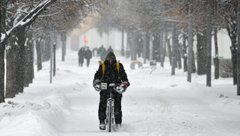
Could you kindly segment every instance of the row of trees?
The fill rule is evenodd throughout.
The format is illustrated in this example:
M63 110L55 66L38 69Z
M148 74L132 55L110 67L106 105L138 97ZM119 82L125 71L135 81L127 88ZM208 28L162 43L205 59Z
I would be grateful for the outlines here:
M206 82L207 86L211 86L211 72L212 57L214 55L215 79L219 78L219 61L217 37L218 30L223 29L227 30L232 43L231 47L233 75L233 84L237 84L240 85L240 77L237 76L240 71L240 64L240 55L240 51L236 49L239 45L238 39L240 34L240 24L238 19L240 15L240 0L235 0L168 0L109 0L108 8L102 8L100 13L103 17L99 24L99 28L107 30L109 26L117 28L123 32L126 31L128 36L128 43L132 60L136 60L138 49L142 49L142 52L145 63L148 58L149 60L158 59L163 67L165 56L168 53L172 67L172 73L174 76L176 67L181 68L183 62L183 69L188 72L187 80L191 83L191 73L196 72L200 75L207 74ZM195 66L195 61L193 49L193 37L196 37L197 48L196 55L197 66ZM212 37L214 37L215 54L212 55ZM158 54L157 58L154 58L154 54ZM122 53L124 53L124 48L122 48ZM178 58L184 58L182 63L181 59ZM238 93L240 96L240 88Z
M57 37L61 36L62 50L62 61L64 61L66 52L66 34L79 24L89 14L97 9L100 1L92 0L0 0L0 19L1 25L0 30L1 34L0 49L0 102L4 102L4 99L14 97L18 92L23 92L23 88L29 85L32 81L34 77L33 56L34 50L36 50L37 62L37 70L41 70L43 61L49 60L51 46L57 41ZM4 76L6 71L6 77Z
M114 27L127 33L128 48L132 59L136 60L138 55L143 57L145 64L147 59L151 61L155 59L161 62L163 67L166 54L168 53L172 67L172 75L175 75L175 68L182 68L188 72L188 81L191 82L191 74L196 71L200 75L207 74L206 84L211 87L211 65L212 61L211 46L211 37L214 36L215 46L215 56L214 60L215 68L215 78L219 78L219 63L217 37L217 31L224 28L227 30L232 43L231 49L233 70L233 83L238 85L238 94L240 94L240 61L240 50L238 50L240 34L240 2L237 0L158 0L87 0L1 0L0 3L0 63L0 102L3 102L5 97L14 97L17 93L22 92L24 87L29 85L32 81L34 76L33 61L33 50L35 45L36 49L38 70L41 70L42 62L49 59L51 47L59 35L61 37L62 45L62 59L64 62L66 51L66 33L71 30L82 21L90 13L97 10L102 16L98 24L100 31L109 31L109 27ZM197 48L197 68L194 62L195 60L193 50L193 37L196 36ZM123 34L122 47L124 47L124 36ZM124 54L124 48L122 48L122 54ZM6 81L4 80L6 71Z

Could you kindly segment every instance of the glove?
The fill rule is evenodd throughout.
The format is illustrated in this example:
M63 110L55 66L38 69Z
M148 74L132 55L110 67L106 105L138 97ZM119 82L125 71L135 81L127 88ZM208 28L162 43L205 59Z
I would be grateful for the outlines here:
M126 87L127 88L129 83L127 82L122 82L121 85L116 87L116 91L120 94L124 93L126 91Z
M117 86L115 90L117 91L115 92L118 92L120 94L124 93L126 89L125 89L120 85L121 86Z
M94 85L96 86L94 87L97 92L100 92L101 91L100 84L96 84L98 85Z
M100 83L102 82L98 79L97 79L93 81L93 86L97 92L100 92L101 90Z
M129 85L129 82L125 81L123 82L122 82L121 86L126 89Z

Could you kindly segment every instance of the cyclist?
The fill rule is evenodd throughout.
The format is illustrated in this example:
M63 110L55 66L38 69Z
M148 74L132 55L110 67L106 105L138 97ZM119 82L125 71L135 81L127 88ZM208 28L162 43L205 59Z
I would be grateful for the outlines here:
M99 68L95 74L93 82L93 87L94 85L95 90L100 92L100 99L98 112L98 116L100 123L99 127L101 131L106 129L105 118L106 120L106 114L107 100L110 96L110 91L101 89L101 83L105 83L109 84L110 83L114 83L119 85L116 90L112 92L114 100L114 112L116 127L120 127L122 122L122 113L121 106L122 94L130 84L128 81L127 75L122 64L116 61L116 58L113 52L109 52L106 57L105 61L99 66Z

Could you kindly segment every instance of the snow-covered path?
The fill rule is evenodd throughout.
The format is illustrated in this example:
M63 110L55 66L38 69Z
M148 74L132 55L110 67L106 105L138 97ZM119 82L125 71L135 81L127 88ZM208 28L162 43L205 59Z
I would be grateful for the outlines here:
M91 62L92 64L90 68L85 67L81 68L77 66L76 52L73 52L67 56L66 62L58 62L57 75L54 79L52 86L49 84L48 73L49 69L46 63L43 70L39 72L34 82L30 87L25 89L25 93L19 95L13 99L7 99L8 103L1 104L0 109L0 135L3 136L100 136L110 135L119 136L212 136L238 136L240 133L240 100L235 93L235 89L231 84L231 79L222 79L217 81L213 81L213 87L209 88L205 87L204 82L205 77L201 77L193 76L193 83L190 84L186 82L185 72L177 71L177 76L170 76L170 69L166 68L159 68L151 74L149 74L151 70L147 67L133 71L129 69L129 61L123 59L122 61L128 74L131 85L123 97L123 123L121 129L116 132L110 133L98 130L98 119L97 115L99 96L92 86L92 81L94 74L98 67L98 63L96 58Z

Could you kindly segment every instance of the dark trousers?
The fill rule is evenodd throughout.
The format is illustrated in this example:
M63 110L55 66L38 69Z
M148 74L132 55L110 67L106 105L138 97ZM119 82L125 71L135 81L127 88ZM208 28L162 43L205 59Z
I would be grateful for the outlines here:
M81 66L82 68L84 61L83 59L79 59L79 66Z
M114 103L114 107L115 123L117 124L121 124L122 122L122 113L121 106L122 94L116 93L118 92L113 92ZM105 121L106 117L106 110L107 104L107 100L110 96L110 94L102 91L100 93L100 99L99 106L98 115L100 122Z
M90 61L90 59L87 59L87 67L89 67Z
M83 64L84 63L79 63L79 67L80 65L82 68Z

